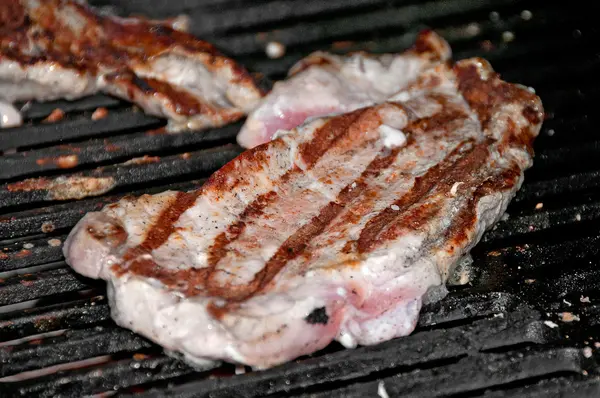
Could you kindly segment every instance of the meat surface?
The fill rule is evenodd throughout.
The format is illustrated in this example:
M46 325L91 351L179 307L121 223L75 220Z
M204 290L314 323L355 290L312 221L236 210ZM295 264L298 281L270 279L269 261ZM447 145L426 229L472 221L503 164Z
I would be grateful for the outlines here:
M288 79L277 83L263 101L248 117L237 139L241 146L251 148L269 141L278 130L288 130L301 124L308 118L349 112L356 109L382 102L414 82L421 73L449 60L451 55L450 47L444 40L432 31L426 31L419 35L413 48L401 54L370 55L362 52L344 56L339 56L319 51L310 55L291 68Z
M169 192L126 199L86 215L72 231L63 248L68 263L82 275L106 280L114 320L162 345L168 352L179 352L193 365L220 359L265 368L317 351L335 339L347 347L370 345L410 333L414 329L423 300L444 284L455 265L462 262L487 228L501 217L532 162L532 144L541 126L543 111L539 98L524 88L501 81L484 59L468 59L451 66L445 63L430 68L394 97L383 103L336 116L314 119L265 144L245 152L215 173L204 186L193 192Z
M81 1L69 0L5 0L0 7L0 20L11 21L0 27L0 99L11 101L36 99L42 101L60 98L73 99L101 91L134 102L150 114L168 118L170 129L197 129L227 124L242 117L257 105L263 94L247 71L231 59L222 55L211 45L175 28L181 20L168 20L163 23L142 18L122 18L94 10Z

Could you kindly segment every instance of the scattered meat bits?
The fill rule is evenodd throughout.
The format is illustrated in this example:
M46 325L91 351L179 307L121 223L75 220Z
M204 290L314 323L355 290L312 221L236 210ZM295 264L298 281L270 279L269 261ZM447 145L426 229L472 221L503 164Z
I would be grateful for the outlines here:
M107 109L103 107L98 107L93 113L91 117L92 120L96 121L104 118L108 115L108 111Z
M64 119L65 115L65 113L62 109L58 108L56 108L50 113L51 114L42 121L45 123L54 123Z
M564 313L560 313L559 316L560 317L562 322L569 323L575 321L579 321L580 319L578 316L570 312L562 312Z
M61 240L56 238L48 240L48 245L52 247L57 247L61 246Z

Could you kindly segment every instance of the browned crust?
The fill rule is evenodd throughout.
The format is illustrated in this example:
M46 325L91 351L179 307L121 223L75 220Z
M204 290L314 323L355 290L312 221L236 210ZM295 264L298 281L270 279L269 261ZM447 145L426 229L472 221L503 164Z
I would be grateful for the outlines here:
M11 0L0 7L0 22L6 17L12 22L4 27L0 24L0 58L10 59L24 67L35 64L46 64L84 74L97 75L100 68L114 70L123 78L120 83L131 86L132 90L125 90L131 100L138 98L134 91L137 86L149 99L158 94L169 101L168 109L174 114L188 117L200 114L208 115L218 125L235 121L244 114L240 111L236 112L226 109L217 109L198 98L167 83L154 79L144 79L148 90L131 79L127 80L126 75L131 74L131 65L142 65L163 54L190 54L213 74L223 68L231 69L232 84L242 85L255 93L257 98L265 94L257 87L253 78L243 67L221 54L210 44L184 32L175 30L162 24L140 19L133 23L124 24L95 13L88 7L75 1L46 0L27 17L18 1ZM87 22L80 33L72 31L56 14L65 7L72 7ZM27 55L30 40L43 49L43 55L37 56Z
M444 210L448 195L460 195L457 204L460 208L446 234L442 246L448 250L465 245L477 221L477 205L481 198L495 192L513 188L521 177L522 169L517 163L490 177L490 149L493 145L502 153L508 146L530 150L536 130L530 125L518 129L514 120L508 119L507 130L501 143L485 137L491 118L506 103L525 104L523 116L532 125L540 124L543 115L536 96L521 88L501 81L492 71L486 70L484 75L475 62L459 64L454 68L459 89L469 106L477 115L484 131L482 140L463 140L441 161L416 178L411 189L394 202L395 209L388 207L371 219L362 230L357 241L346 244L341 253L358 258L397 238L406 231L422 229ZM354 183L347 186L312 219L293 233L248 284L236 285L222 281L218 276L217 264L226 256L232 242L239 238L249 221L260 216L279 195L276 191L267 192L248 205L235 222L216 238L209 250L209 267L201 269L171 270L162 268L151 260L138 260L139 255L150 251L162 245L173 231L173 225L184 211L192 205L199 192L189 197L179 198L165 210L142 245L129 251L125 261L133 260L131 264L114 268L121 273L128 272L161 280L167 287L178 290L189 296L200 294L227 299L225 306L209 305L208 310L216 317L221 317L241 302L269 288L273 281L290 260L303 256L308 267L311 254L305 250L342 212L352 202L354 206L367 206L378 197L367 182L391 166L402 148L378 155ZM308 168L314 167L326 152L351 140L355 131L368 131L374 120L381 123L375 106L331 118L314 132L313 139L298 146L299 156ZM244 153L215 173L204 187L203 192L211 192L220 201L218 194L247 184L246 173L262 172L262 165L268 161L269 149L282 144L282 140L275 140ZM403 130L409 137L408 148L415 144L414 136L436 131L442 137L455 129L469 117L461 107L442 95L431 95L442 107L441 111L429 117L414 120L416 115L407 111L410 121ZM356 223L361 215L349 210L339 222ZM283 182L303 171L293 168L279 179ZM452 186L458 182L462 183L455 194L451 194Z

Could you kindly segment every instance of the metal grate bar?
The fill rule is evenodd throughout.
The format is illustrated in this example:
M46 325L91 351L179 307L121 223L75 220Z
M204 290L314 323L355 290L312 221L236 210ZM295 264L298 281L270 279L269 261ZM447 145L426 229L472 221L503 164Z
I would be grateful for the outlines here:
M151 343L134 333L121 328L98 326L90 328L67 331L59 336L42 340L39 344L25 344L12 346L8 349L0 350L0 362L5 363L0 369L0 376L12 375L29 370L42 368L61 363L74 361L124 351L132 351L151 347Z
M406 371L412 366L422 367L429 363L446 359L461 357L469 352L526 342L542 343L549 341L550 337L543 334L547 328L537 321L537 315L529 311L508 314L503 318L496 318L477 321L471 325L439 330L426 331L370 347L361 347L354 350L345 350L296 363L288 364L266 371L222 379L210 379L191 383L165 391L147 393L148 397L163 394L167 396L190 397L225 397L234 396L245 397L264 396L308 388L313 386L326 384L332 380L341 381L363 377L395 369ZM525 332L538 329L539 333Z
M579 350L568 348L539 351L531 350L510 352L503 354L482 354L470 356L462 359L454 365L412 372L382 379L380 382L376 381L355 385L342 389L311 394L310 397L355 397L376 396L381 381L389 396L415 397L438 397L480 390L525 379L560 373L567 373L580 374L582 370Z
M8 155L0 157L0 178L12 178L38 172L84 166L103 162L119 160L130 156L141 155L149 155L159 151L164 154L166 147L169 151L178 150L192 150L203 145L213 146L227 142L233 142L240 127L239 123L222 128L201 132L188 132L176 134L169 134L154 130L146 132L128 134L124 136L111 137L66 145L62 145Z
M126 195L134 195L138 196L147 193L149 194L161 192L169 189L185 191L194 189L202 185L205 180L193 180L182 183L178 183L166 185L161 185L122 194L82 200L72 203L61 204L10 214L6 214L0 218L0 239L4 239L36 234L43 233L47 233L72 227L87 212L100 210L106 205L117 201Z
M138 129L158 127L165 123L159 119L140 112L133 112L129 109L110 112L107 117L93 122L89 117L79 116L55 123L28 125L13 128L2 131L0 146L1 150L60 142L66 140L79 139L110 134L124 134L130 129Z
M31 335L69 328L87 326L109 320L110 318L109 308L104 296L98 295L83 300L79 300L72 302L55 304L47 307L40 307L27 310L27 312L12 313L0 315L0 341L5 341L20 338Z
M230 145L160 158L152 157L133 159L124 164L101 167L92 171L66 177L72 178L86 177L88 182L94 186L99 183L100 191L85 188L82 192L71 192L72 187L78 181L64 183L63 175L57 179L40 178L27 180L22 182L6 184L0 187L0 207L7 207L45 201L72 199L78 199L77 195L90 196L96 196L115 189L132 185L153 182L192 175L196 176L207 175L221 167L243 151L240 147Z
M46 102L32 102L22 108L21 113L24 120L33 119L41 119L46 117L55 109L61 109L64 113L80 112L94 110L99 107L112 108L126 104L119 99L100 94L89 96L73 101L61 100Z
M52 398L58 396L82 396L90 393L100 393L142 384L151 381L159 381L191 374L195 371L178 360L164 356L152 357L142 354L135 354L133 358L109 362L100 366L70 371L66 377L58 377L54 375L18 383L9 387L15 396L31 396Z
M19 275L5 279L0 284L0 305L6 305L41 298L49 295L82 290L89 287L88 283L82 281L83 278L76 276L64 263L64 268L55 269L34 274Z

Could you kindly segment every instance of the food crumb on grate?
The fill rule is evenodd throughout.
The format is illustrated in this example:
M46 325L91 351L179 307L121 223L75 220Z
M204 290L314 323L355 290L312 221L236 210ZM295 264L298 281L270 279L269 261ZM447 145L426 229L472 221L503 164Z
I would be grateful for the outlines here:
M237 365L235 368L235 374L237 375L241 374L245 374L246 373L245 366L243 365Z
M562 312L564 313L560 313L559 316L560 317L562 322L569 323L575 321L580 321L580 318L576 315L570 312Z
M104 107L98 107L92 114L91 119L95 121L105 118L108 114L108 110Z
M379 397L384 398L389 398L389 396L385 387L385 385L384 381L380 381L378 385L378 390L377 390Z
M23 246L24 249L31 249L35 246L31 243L25 243Z
M583 356L586 358L591 358L593 353L591 347L584 347L583 350Z
M536 210L539 210L543 208L543 203L537 203L535 207Z
M555 134L555 130L553 129L548 129L547 134L549 136L553 136Z
M61 240L55 238L53 239L48 240L48 245L53 247L57 247L61 245Z
M585 296L582 295L580 298L580 302L583 303L590 303L590 301L589 297Z
M559 325L551 321L547 320L548 321L544 321L544 324L549 327L552 328L557 328L558 326Z
M41 231L44 233L49 233L53 231L54 231L55 227L53 223L48 221L43 223L42 222Z
M50 114L50 115L46 117L43 121L43 122L48 123L52 123L57 122L61 120L65 117L65 113L62 109L58 108L55 108Z
M575 220L577 221L581 221L581 214L577 213L575 216Z
M265 51L267 56L272 59L282 58L285 54L286 49L284 45L280 43L275 41L270 41L266 46Z
M534 279L525 279L525 283L530 284L535 283L536 280Z

